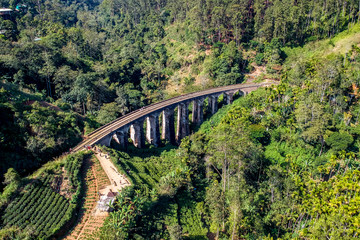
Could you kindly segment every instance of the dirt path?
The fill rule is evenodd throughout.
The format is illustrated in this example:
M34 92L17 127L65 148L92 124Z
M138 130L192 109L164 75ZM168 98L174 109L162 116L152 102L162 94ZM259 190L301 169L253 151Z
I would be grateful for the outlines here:
M90 215L88 218L85 218L85 222L84 225L81 230L77 238L76 238L77 240L81 239L81 236L82 238L85 232L85 230L86 230L90 229L88 227L90 220L94 217ZM97 182L96 173L94 167L91 168L94 178L94 184L96 189L98 190L98 186ZM92 209L91 208L95 207L93 203L92 202L91 200L91 204L92 206L88 209ZM96 206L96 203L95 204Z
M256 79L257 81L259 77L263 77L263 82L269 82L278 81L278 79L269 78L267 73L266 68L265 66L259 66L254 63L252 63L252 65L254 68L254 69L251 73L245 74L246 83L255 83Z
M101 153L95 153L95 154L106 174L111 184L107 186L99 191L102 194L107 194L110 190L114 192L119 192L124 188L131 185L127 178L124 175L120 174L114 165L111 161L109 156L107 154Z
M79 220L74 228L69 233L65 238L71 240L85 239L88 237L93 236L96 232L103 224L108 214L106 213L97 213L95 210L97 202L99 199L98 192L100 188L104 188L106 185L110 184L105 173L102 168L99 161L94 157L86 160L85 165L86 172L85 175L85 197L83 207L80 212Z
M114 192L119 192L123 188L130 185L130 183L125 176L119 173L107 154L99 153L95 153L96 158L94 157L86 160L85 165L86 172L85 177L85 181L86 185L85 190L85 197L82 210L80 212L79 222L75 226L64 239L69 240L80 240L89 238L96 239L96 234L98 230L103 224L109 213L99 211L96 207L99 197L98 193L103 194L107 194L110 190Z

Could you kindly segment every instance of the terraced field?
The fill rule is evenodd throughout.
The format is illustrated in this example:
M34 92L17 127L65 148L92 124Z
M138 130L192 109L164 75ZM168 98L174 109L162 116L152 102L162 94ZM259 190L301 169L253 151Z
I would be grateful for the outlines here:
M71 223L77 209L81 191L80 172L83 160L87 154L83 153L72 155L49 164L45 166L32 176L28 177L26 184L14 195L14 199L2 209L0 209L0 230L6 230L15 228L26 231L31 231L32 239L51 239L63 234L63 230Z
M98 199L99 201L98 191L108 185L111 185L105 173L96 157L92 156L92 157L86 160L84 170L85 192L85 196L83 200L83 208L81 209L78 221L73 229L69 233L65 238L71 240L92 238L96 238L96 233L103 224L108 214L96 211L96 206Z
M62 196L54 191L45 184L29 184L24 188L24 193L9 205L6 210L4 215L2 217L3 221L6 226L16 226L23 229L27 227L33 227L37 234L41 237L47 238L57 231L65 222L63 219L67 212L72 210L68 201Z

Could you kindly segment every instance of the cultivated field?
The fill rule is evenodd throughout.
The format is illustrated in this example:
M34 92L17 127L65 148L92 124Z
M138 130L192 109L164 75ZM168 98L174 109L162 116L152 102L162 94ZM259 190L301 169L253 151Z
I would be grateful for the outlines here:
M85 161L85 166L84 170L85 184L85 195L84 199L83 208L81 209L77 224L69 233L65 238L70 240L81 239L85 239L91 236L95 236L96 233L103 224L108 214L106 213L101 213L96 211L96 205L99 198L98 193L100 189L105 187L110 184L107 176L101 166L99 161L93 156Z

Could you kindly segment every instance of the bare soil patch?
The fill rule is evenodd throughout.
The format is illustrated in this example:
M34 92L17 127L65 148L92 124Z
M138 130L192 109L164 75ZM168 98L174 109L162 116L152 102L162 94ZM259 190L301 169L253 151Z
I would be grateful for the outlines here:
M254 69L251 73L245 74L246 83L254 83L255 81L270 82L274 81L278 81L280 79L275 78L267 73L266 68L265 66L259 66L255 63L254 62L250 65L252 65ZM279 72L281 71L281 66L275 66L273 69Z

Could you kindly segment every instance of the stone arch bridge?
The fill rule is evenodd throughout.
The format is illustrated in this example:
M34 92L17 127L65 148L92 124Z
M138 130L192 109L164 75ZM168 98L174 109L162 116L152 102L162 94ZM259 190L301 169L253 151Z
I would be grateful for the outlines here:
M226 105L232 103L234 94L238 93L242 96L261 87L268 86L276 83L253 83L249 84L238 84L215 88L183 95L159 102L136 110L113 121L99 128L87 136L88 137L73 149L74 152L84 149L87 146L101 145L110 146L112 139L125 148L128 144L129 135L135 147L142 148L145 146L145 139L151 144L157 146L160 144L161 138L167 140L173 144L180 143L181 139L190 134L189 121L189 104L192 103L192 122L196 124L201 124L203 120L204 108L204 101L207 97L208 105L207 103L208 111L212 114L216 113L218 106L218 97L223 94ZM175 110L177 107L177 113L176 130L175 127ZM160 136L160 114L162 118L161 124L162 130ZM146 120L146 132L144 132L144 123Z

